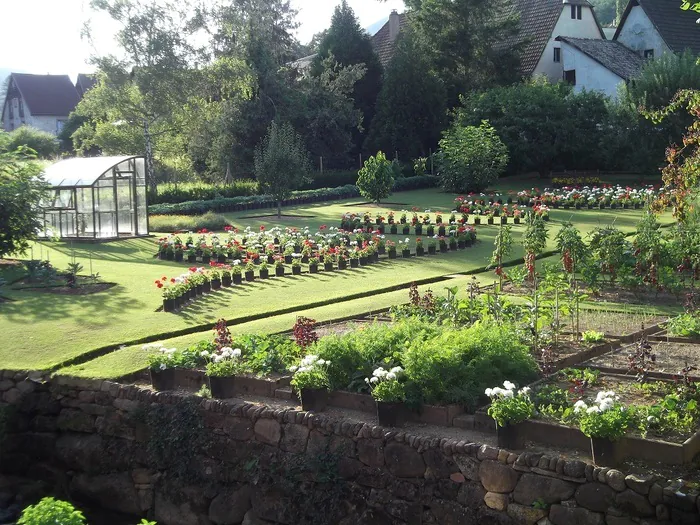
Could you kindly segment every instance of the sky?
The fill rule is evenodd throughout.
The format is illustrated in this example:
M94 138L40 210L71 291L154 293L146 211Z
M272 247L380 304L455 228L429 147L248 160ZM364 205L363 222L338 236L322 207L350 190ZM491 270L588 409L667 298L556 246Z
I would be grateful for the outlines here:
M89 72L93 69L85 63L94 51L80 35L85 22L91 19L92 33L97 36L97 52L102 53L109 52L113 41L113 27L106 18L97 16L89 10L89 0L24 0L20 1L2 1L3 25L0 35L0 78L10 71L44 74L70 74L73 78L80 72ZM314 34L328 27L335 7L341 0L292 0L299 12L300 27L297 36L302 43L307 43ZM403 0L387 0L383 3L376 0L348 0L360 21L361 26L366 28L381 19L387 18L392 9L403 12ZM29 25L20 22L27 20Z

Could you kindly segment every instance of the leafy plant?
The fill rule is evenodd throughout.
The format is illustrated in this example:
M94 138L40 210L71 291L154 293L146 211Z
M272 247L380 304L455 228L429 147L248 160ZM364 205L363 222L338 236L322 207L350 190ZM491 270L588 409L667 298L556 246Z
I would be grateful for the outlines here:
M535 398L534 402L537 408L552 406L557 409L565 407L570 404L568 392L555 385L548 384L537 389L534 396Z
M378 203L382 199L391 195L394 179L393 175L394 171L392 164L380 150L375 156L371 156L365 162L363 167L359 170L358 175L357 186L360 193L364 197Z
M315 330L315 320L302 316L298 316L293 328L294 338L296 342L301 348L305 348L318 340L318 336Z
M491 404L488 410L488 415L494 419L498 427L504 427L510 424L516 424L531 418L535 412L535 407L530 398L530 390L527 386L517 392L515 389L515 384L506 380L503 384L504 388L497 387L485 389L485 393L491 400Z
M195 394L206 399L211 399L212 395L211 391L207 385L202 385L198 392Z
M404 385L400 380L403 374L403 369L397 366L386 371L382 366L374 370L371 378L365 378L365 382L370 386L372 396L376 401L393 403L406 401L406 394Z
M290 370L295 373L290 383L301 397L302 389L329 389L328 369L330 362L320 358L318 356L310 354L303 358L298 366L291 367Z
M700 338L700 314L697 312L691 312L687 313L684 313L670 319L666 325L669 335L683 337Z
M593 330L587 330L582 333L582 341L589 344L600 342L604 340L605 336L604 332L600 332Z
M206 374L211 377L232 377L243 374L247 371L246 367L246 363L242 355L241 349L222 348L219 354L215 354L210 362L206 363Z
M618 400L618 396L613 391L602 391L597 394L595 403L589 406L583 401L578 401L574 406L574 412L579 414L579 427L584 435L594 438L603 438L614 441L623 436L634 421L633 413L622 405Z
M31 505L24 509L18 521L18 525L85 525L86 521L84 516L80 511L75 509L73 505L68 502L55 499L51 497L45 497L36 504Z

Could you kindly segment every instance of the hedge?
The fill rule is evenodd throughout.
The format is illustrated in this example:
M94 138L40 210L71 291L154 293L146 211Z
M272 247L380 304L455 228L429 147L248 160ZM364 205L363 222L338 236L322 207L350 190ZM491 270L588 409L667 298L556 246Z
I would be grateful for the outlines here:
M276 207L276 202L271 195L259 195L257 196L243 196L239 197L192 201L170 204L156 204L149 206L149 214L158 215L199 215L210 211L219 213L224 212L240 211ZM288 206L358 197L359 193L355 185L346 185L335 188L327 188L292 192L291 197L282 202L282 206ZM393 191L405 191L439 186L439 178L431 176L418 176L395 180Z

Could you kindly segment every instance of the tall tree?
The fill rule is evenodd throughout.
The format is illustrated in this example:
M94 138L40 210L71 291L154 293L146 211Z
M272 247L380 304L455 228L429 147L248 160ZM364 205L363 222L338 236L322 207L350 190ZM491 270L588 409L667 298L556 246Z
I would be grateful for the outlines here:
M391 157L397 151L400 158L406 160L427 156L430 149L435 150L447 120L447 103L445 90L441 79L431 68L431 64L418 41L418 37L409 27L399 35L395 53L385 72L383 83L377 102L377 112L369 132L365 149L371 151L388 151Z
M312 68L312 74L319 77L327 65L326 60L330 57L342 66L364 65L366 71L364 77L356 83L352 97L355 102L355 107L362 112L364 131L370 128L375 112L375 104L381 87L382 67L374 50L368 34L361 27L352 9L348 4L347 0L343 0L341 4L336 7L332 20L331 25L319 46L318 54ZM353 133L357 150L360 150L366 134L358 132Z
M289 196L292 190L297 189L309 174L311 168L307 150L301 137L288 122L279 125L277 121L273 121L266 135L255 150L255 172L261 194L270 194L277 200L277 210L278 218L281 218L281 201Z

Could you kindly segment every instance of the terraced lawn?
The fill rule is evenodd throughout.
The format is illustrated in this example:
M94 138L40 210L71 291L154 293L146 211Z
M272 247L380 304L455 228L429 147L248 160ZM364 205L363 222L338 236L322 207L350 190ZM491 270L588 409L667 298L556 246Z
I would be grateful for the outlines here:
M54 369L69 364L71 360L85 360L92 355L118 349L123 344L132 347L143 341L160 340L208 330L217 319L224 318L236 325L234 329L274 332L289 329L296 315L302 314L324 320L358 314L404 301L407 287L414 281L427 283L448 279L444 284L432 284L435 291L449 285L466 286L466 279L451 276L484 270L493 249L493 241L498 226L477 226L479 242L470 249L429 257L385 261L359 269L258 281L207 295L177 314L157 312L162 298L152 282L162 276L179 274L187 265L155 259L155 238L122 241L99 245L47 243L34 246L34 257L41 251L57 268L65 268L73 256L88 270L92 259L92 272L98 272L104 281L117 284L107 291L83 296L51 294L5 286L2 293L9 301L0 302L0 332L5 337L0 352L2 369ZM356 200L284 209L285 214L314 216L277 221L275 217L251 217L265 213L244 212L227 215L239 227L307 226L313 231L321 225L338 225L341 214L348 211L361 212L369 208ZM571 220L585 233L600 225L614 223L623 230L632 232L641 212L632 210L552 210L550 227L554 234L562 222ZM398 204L381 205L382 211L419 208L446 211L451 210L454 197L435 190L396 193L390 200ZM68 370L81 374L111 376L143 365L138 358L133 364L126 354L117 352L87 365L79 365ZM523 257L520 242L524 226L514 226L515 247L513 261ZM10 280L17 277L17 269L0 266L0 276ZM487 272L480 277L486 282L493 281L493 273ZM397 241L405 236L387 236Z

